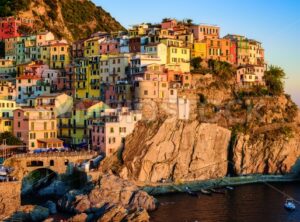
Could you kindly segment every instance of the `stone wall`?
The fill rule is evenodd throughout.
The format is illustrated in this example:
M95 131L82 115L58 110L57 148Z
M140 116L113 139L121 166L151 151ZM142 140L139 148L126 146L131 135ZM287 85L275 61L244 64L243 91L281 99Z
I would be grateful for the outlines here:
M20 193L21 189L21 182L0 182L0 221L14 213L20 207L21 203L21 197Z

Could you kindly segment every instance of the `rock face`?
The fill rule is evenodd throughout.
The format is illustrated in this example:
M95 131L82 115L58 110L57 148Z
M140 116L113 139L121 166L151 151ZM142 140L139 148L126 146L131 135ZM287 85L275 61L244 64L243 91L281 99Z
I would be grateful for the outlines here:
M17 211L21 204L21 196L20 192L21 188L21 183L19 182L0 182L0 221L2 221L5 217L9 216L16 211Z
M141 210L150 211L156 209L156 203L155 199L139 189L137 186L130 182L113 175L109 174L102 176L100 186L93 189L90 192L86 193L79 191L71 191L62 198L58 203L60 209L72 213L81 214L80 217L86 215L94 220L103 221L120 221L125 218L139 216L147 218ZM73 218L69 221L77 221Z
M123 155L124 167L121 173L122 177L133 179L144 182L157 182L163 179L170 179L174 181L189 181L216 178L225 176L227 172L227 159L228 147L231 136L230 130L220 127L215 124L204 124L200 123L196 120L190 122L180 121L173 118L157 121L148 125L146 122L142 122L132 135L127 138L125 148Z
M233 149L233 161L235 170L237 174L281 174L290 173L292 170L295 174L299 172L299 167L297 161L300 155L300 135L297 131L293 131L293 135L284 136L282 133L274 131L267 131L266 133L260 134L254 138L253 133L251 136L242 134L238 135L235 145Z

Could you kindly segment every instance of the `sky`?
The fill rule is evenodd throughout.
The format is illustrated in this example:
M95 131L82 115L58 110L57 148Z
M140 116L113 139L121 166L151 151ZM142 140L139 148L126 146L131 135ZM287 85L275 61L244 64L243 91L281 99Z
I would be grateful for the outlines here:
M127 1L113 0L92 0L95 4L104 8L126 28L132 25L144 22L150 22L154 23L159 22L166 17L181 19L191 18L196 23L205 23L217 25L221 27L221 36L228 34L237 34L244 35L262 42L265 49L265 58L268 64L276 65L282 67L285 71L287 75L286 80L286 92L292 95L293 100L300 106L300 1L296 0L196 0L153 0L149 1L131 0Z

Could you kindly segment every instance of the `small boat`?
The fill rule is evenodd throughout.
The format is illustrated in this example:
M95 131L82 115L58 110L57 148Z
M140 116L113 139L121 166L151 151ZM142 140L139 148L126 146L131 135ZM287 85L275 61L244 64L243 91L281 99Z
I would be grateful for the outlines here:
M211 195L212 194L211 191L204 189L200 189L201 193L207 195Z
M188 195L198 197L198 194L195 192L191 191L189 187L185 187L186 192Z
M234 190L234 187L230 186L229 186L224 187L228 190Z
M221 194L225 194L225 191L224 190L211 188L210 190L212 193Z
M296 208L296 206L293 200L294 199L287 199L284 205L284 208L289 211L294 211Z

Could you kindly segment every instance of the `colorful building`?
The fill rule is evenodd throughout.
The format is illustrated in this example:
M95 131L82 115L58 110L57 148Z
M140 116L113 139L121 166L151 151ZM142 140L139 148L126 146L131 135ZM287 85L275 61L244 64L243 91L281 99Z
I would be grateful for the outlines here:
M136 124L142 117L141 113L137 112L131 111L127 108L124 107L120 109L107 109L102 113L100 117L92 120L89 126L92 143L92 148L95 150L100 151L106 154L106 156L110 156L121 148L122 148L125 141L126 136L132 133Z
M34 100L36 97L45 93L50 93L50 85L46 83L45 84L41 78L41 77L36 76L31 74L24 74L19 77L17 77L16 82L16 89L17 97L16 102L28 106L33 106L34 104Z
M16 85L11 81L7 79L0 79L0 99L5 100L15 100L16 98Z
M99 50L100 48L99 52L101 55L108 54L116 54L120 53L120 47L119 42L115 39L108 39L103 41L100 43Z
M194 42L192 52L192 58L201 57L202 59L206 59L207 57L207 46L205 42Z
M57 139L57 121L55 112L47 109L39 108L25 108L21 109L16 109L13 111L14 117L13 121L14 121L13 129L14 135L27 145L29 151L33 151L39 148L62 148L63 144L61 140Z
M57 116L62 115L66 113L72 112L73 106L73 98L64 93L53 93L49 94L45 93L37 97L35 100L34 106L38 108L50 109L51 110L55 111L55 112Z
M93 37L95 38L90 38L84 41L84 57L90 57L100 55L100 44L105 40L99 37Z
M246 86L259 85L263 85L265 84L264 79L265 68L264 66L248 65L244 65L246 66L242 66L237 69L236 80L239 85Z
M173 19L166 19L162 21L161 26L162 29L172 29L177 26L178 22L177 24L177 20Z
M42 61L46 64L52 69L64 69L69 65L71 61L71 57L70 55L71 51L70 46L65 40L56 41L55 39L54 41L50 41L45 43L40 46L41 47L40 52L40 57Z
M215 39L219 38L220 34L220 27L213 25L199 24L201 25L194 25L190 27L190 31L193 33L194 37L195 40L200 41L207 39Z
M92 100L86 99L87 100L76 101L73 107L72 112L66 113L59 116L59 137L61 138L68 144L78 148L87 148L89 143L90 138L89 134L88 125L90 120L95 118L99 118L103 110L109 108L105 103L96 100Z
M22 18L11 16L9 17L4 17L0 18L0 40L17 37L21 35L20 31L19 33L19 28L22 26L33 27L33 21L32 19Z
M0 59L0 74L16 75L16 68L14 60L2 59Z
M7 100L0 99L0 133L7 132L13 132L13 111L18 108L18 107L15 101Z

